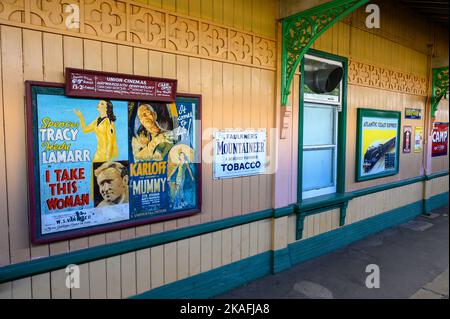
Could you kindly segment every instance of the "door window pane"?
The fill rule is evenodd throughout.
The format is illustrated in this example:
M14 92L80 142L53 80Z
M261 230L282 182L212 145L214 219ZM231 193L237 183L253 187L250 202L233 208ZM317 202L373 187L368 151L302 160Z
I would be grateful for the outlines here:
M304 150L303 159L303 182L302 186L304 191L334 186L334 155L335 157L334 147L329 149L313 150Z
M305 104L304 109L304 133L303 140L304 146L321 145L330 145L334 144L335 120L335 106L320 105L314 106L311 104Z

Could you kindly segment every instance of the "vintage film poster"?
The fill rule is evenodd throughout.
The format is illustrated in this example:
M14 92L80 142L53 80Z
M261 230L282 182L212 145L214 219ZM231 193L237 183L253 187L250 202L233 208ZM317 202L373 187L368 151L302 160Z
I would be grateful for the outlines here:
M43 242L76 237L82 235L139 224L155 220L162 220L199 212L199 164L200 140L198 132L199 114L199 98L178 98L174 103L130 101L101 98L74 98L65 96L61 85L53 84L34 85L32 81L27 87L30 98L28 121L32 128L29 134L29 171L33 177L28 188L31 195L30 213L33 231L32 236L34 242Z
M411 153L412 141L412 127L410 126L404 126L403 129L403 153Z
M397 174L399 169L399 153L401 112L364 109L358 109L358 123L357 168L357 180L360 181Z
M266 167L266 161L267 135L266 130L227 130L223 131L218 131L214 133L213 150L213 173L214 179L221 179L264 174Z
M414 130L414 152L417 153L421 153L423 150L423 127L419 126L416 126Z
M178 211L195 209L198 201L197 186L199 173L195 164L198 160L195 155L195 151L198 147L196 138L198 113L195 101L191 100L181 100L171 104L160 103L136 102L130 104L129 110L130 126L129 153L130 163L130 185L131 213L134 219L149 216L156 216Z
M448 123L441 123L435 122L437 123L433 123L432 138L432 157L444 156L448 155Z

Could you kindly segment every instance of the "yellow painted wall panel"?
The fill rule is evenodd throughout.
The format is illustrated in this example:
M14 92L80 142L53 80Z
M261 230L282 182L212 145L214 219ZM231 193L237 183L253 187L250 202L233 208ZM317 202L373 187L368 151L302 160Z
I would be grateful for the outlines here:
M243 259L249 257L250 249L250 228L249 224L246 224L241 226L241 256Z
M201 0L189 0L189 15L195 17L201 17Z
M189 275L195 275L201 272L201 242L200 237L197 236L189 239Z
M89 263L85 263L87 264L83 264L79 265L79 277L80 281L79 284L79 288L74 287L70 289L71 299L87 299L91 298L91 294L90 289L91 291L90 276L90 267ZM100 272L100 276L104 276L102 272ZM68 274L70 273L66 273L66 277ZM93 271L95 272L95 268ZM93 295L95 296L95 292Z
M122 298L127 298L136 294L136 252L130 252L121 256L121 278Z
M136 252L136 293L138 294L150 290L151 286L151 274L150 253L150 249L144 249Z
M189 0L175 0L176 2L176 12L179 13L187 15L189 14Z
M222 233L223 232L219 231L218 232L214 232L212 235L212 268L216 268L221 266L222 264Z
M31 285L31 279L29 278L25 278L17 280L16 280L12 282L12 295L13 299L31 299L32 297L31 290L32 292Z
M105 260L100 260L89 263L89 274L90 296L91 299L106 299L107 294L106 273L106 264Z
M4 283L0 284L0 299L12 299L12 282L6 282L8 283Z
M214 22L222 24L223 22L223 4L224 0L213 0L212 9L213 16L213 20Z
M4 122L4 108L5 108L2 89L0 91L0 142L0 166L0 267L6 265L10 264L10 260L8 220L7 191L7 171L6 162L5 145L3 141L5 141ZM2 54L0 54L0 74L2 74ZM4 286L0 285L0 299L3 294L2 289L7 290ZM1 28L0 31L0 52L2 52L2 45ZM0 75L0 87L3 87L3 77Z
M201 266L201 272L205 272L206 271L211 270L212 266L212 234L210 233L201 236Z
M32 298L35 299L50 299L51 295L50 280L50 274L48 273L43 273L45 274L40 274L32 277L31 281L32 291ZM1 300L1 295L0 298Z
M228 228L221 231L222 233L222 265L226 265L232 262L232 229Z
M30 256L29 239L28 232L23 231L28 228L28 210L26 197L23 196L23 186L27 184L26 167L25 132L23 96L24 88L24 82L22 70L23 60L22 37L22 33L21 29L4 26L1 26L0 36L2 40L1 54L2 56L2 76L4 108L4 118L7 119L4 123L4 148L6 151L5 161L7 169L7 185L9 220L10 248L10 258L12 263L28 260Z
M231 256L232 262L240 261L241 257L241 226L237 226L232 229L232 243Z
M51 291L51 298L54 299L70 299L71 295L70 288L69 290L66 286L66 279L67 273L65 272L65 269L64 269L53 271L50 273Z
M177 278L178 280L183 279L189 276L189 239L185 239L177 242Z
M121 288L121 256L115 256L106 259L106 267L107 289L107 299L120 299L122 295Z
M213 19L213 0L200 0L201 2L201 14L202 18L207 20L212 21Z
M177 280L177 244L176 242L172 242L164 245L164 284L167 284L173 282Z
M152 289L156 288L163 285L164 281L164 247L162 246L151 247L151 281Z

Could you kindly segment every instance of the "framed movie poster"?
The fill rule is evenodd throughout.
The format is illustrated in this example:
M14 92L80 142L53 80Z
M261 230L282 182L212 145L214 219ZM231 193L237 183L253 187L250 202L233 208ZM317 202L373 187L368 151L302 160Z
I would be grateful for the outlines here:
M201 180L200 96L178 95L175 102L129 100L101 98L67 97L63 84L27 82L28 157L30 206L30 220L33 243L42 243L71 238L200 213L201 205Z
M403 129L403 153L411 153L411 148L412 142L411 144L412 136L412 127L410 126L404 126Z
M359 108L358 111L357 136L357 141L356 178L358 182L397 174L399 170L400 129L401 125L401 112L393 111L376 110Z

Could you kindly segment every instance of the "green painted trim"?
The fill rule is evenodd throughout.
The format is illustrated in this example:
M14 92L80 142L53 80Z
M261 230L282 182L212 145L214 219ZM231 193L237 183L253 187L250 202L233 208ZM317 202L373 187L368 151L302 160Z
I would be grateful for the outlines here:
M340 208L340 222L339 226L341 227L345 225L346 215L347 210L348 206L348 202L345 202Z
M343 204L356 197L362 196L398 187L404 186L425 180L425 176L418 177L405 180L384 185L381 185L344 194L338 194L334 196L325 196L318 198L308 199L299 205L291 205L285 208L277 209L277 216L275 217L275 210L271 209L245 215L207 223L153 235L76 251L54 256L46 257L21 263L5 266L0 268L0 283L12 281L30 276L65 268L68 264L81 264L126 253L196 236L269 218L277 218L294 214L299 214L299 210L309 210L325 208L339 203ZM301 218L297 218L296 236L300 235L303 229L299 225L303 225ZM440 173L429 175L431 179L448 175L448 172L440 172ZM438 200L430 201L428 207L434 207L433 203Z
M412 178L386 184L379 185L363 189L354 191L350 193L353 198L367 195L391 189L405 186L419 182L423 181L425 180L425 176L420 176Z
M65 268L68 264L80 264L110 257L171 242L180 240L196 236L265 219L272 218L274 210L270 209L254 213L211 222L203 224L157 234L153 235L86 249L38 259L11 265L0 268L0 283L11 281L34 275Z
M304 123L303 118L304 120L304 94L303 90L305 83L304 75L300 78L299 99L299 104L298 127L298 157L297 162L298 160L297 179L297 202L300 202L302 200L303 188L303 183L302 179L303 171L303 148L304 144L303 141ZM304 74L304 60L302 57L302 62L300 67L300 71L302 75Z
M317 39L337 22L354 11L361 6L370 1L368 0L333 0L328 2L296 14L287 17L282 20L282 41L281 72L281 104L286 106L290 90L292 80L303 56Z
M346 154L346 139L347 117L347 103L348 81L348 58L325 52L313 49L308 49L307 54L326 59L341 62L344 70L342 82L342 97L341 110L338 114L338 133L337 140L338 146L337 163L337 180L336 189L337 193L344 194L345 192ZM304 76L302 76L300 80L299 112L298 123L299 121L298 136L298 151L297 202L301 202L303 190L302 183L303 161L304 112ZM301 69L301 74L304 74L304 58L302 58Z
M426 179L427 181L442 177L449 175L449 171L444 171L442 172L434 173L427 175L426 174Z
M288 269L292 267L292 263L291 263L289 250L286 246L286 248L278 250L273 251L272 272L274 274L281 272Z
M256 279L270 274L271 262L275 263L273 269L275 273L288 269L294 265L320 256L346 246L367 236L398 225L408 221L421 214L421 201L411 204L353 224L310 238L290 244L284 249L267 252L221 267L151 290L131 298L136 299L155 298L153 299L168 298L186 299L209 298L218 295Z
M346 246L353 242L364 238L370 235L381 231L388 228L393 227L408 221L422 213L422 200L384 213L337 229L329 232L288 245L290 253L291 260L294 265L320 256Z
M251 257L187 278L143 293L132 297L131 299L203 299L212 297L228 291L232 289L256 279L263 277L270 274L271 270L272 250L264 253Z
M340 208L340 226L344 226L349 201L355 198L396 188L405 186L419 182L425 181L425 176L416 177L404 180L376 186L342 194L331 194L308 199L307 199L296 205L297 212L296 231L296 239L299 240L303 238L304 218L309 215L320 213L336 208ZM438 176L444 176L447 174L441 173L435 175Z
M352 193L348 193L342 194L335 193L333 194L324 195L304 200L297 204L298 209L301 211L306 211L322 209L326 209L331 206L336 205L342 204L350 200L354 197Z
M357 113L357 128L356 163L355 167L356 169L356 181L359 182L381 178L389 176L397 175L399 173L400 163L401 122L401 111L391 111L371 109L362 108L358 108ZM361 176L361 162L362 151L361 147L362 137L362 119L364 116L371 117L378 117L383 118L398 119L396 150L395 170L383 173L380 173L368 176Z
M429 199L424 200L424 213L429 213L434 210L441 207L446 206L449 204L449 192L445 192L445 193L440 194L429 198Z
M306 217L304 214L297 213L296 220L296 240L300 240L303 238L304 222L304 221Z
M293 204L289 205L289 206L281 208L275 208L274 211L273 217L276 218L278 218L291 215L293 214L295 209L295 205Z

